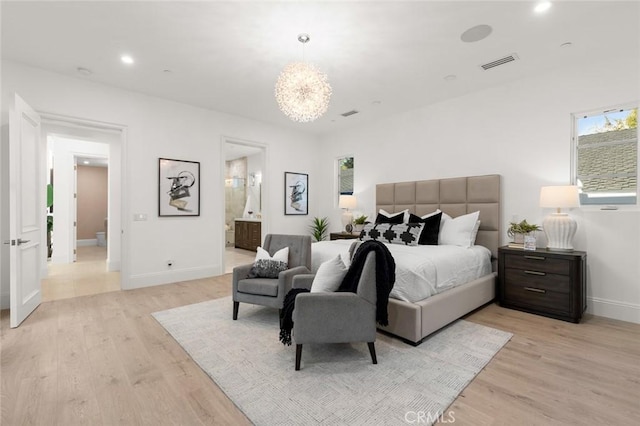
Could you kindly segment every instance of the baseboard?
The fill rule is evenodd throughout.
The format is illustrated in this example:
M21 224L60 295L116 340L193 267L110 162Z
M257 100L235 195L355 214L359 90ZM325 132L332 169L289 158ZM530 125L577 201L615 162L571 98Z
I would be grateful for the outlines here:
M160 272L133 275L127 280L122 280L123 284L123 289L133 289L153 286L205 278L222 275L220 266L211 266L209 267L176 269Z
M0 295L0 308L1 310L10 309L10 293L8 292L2 292Z
M80 239L76 240L76 245L79 246L97 246L97 239Z
M587 312L594 315L619 320L636 323L640 324L640 305L616 301L593 297L587 297Z
M119 261L112 261L108 259L107 260L107 271L111 272L116 271L120 271L121 269L121 262Z

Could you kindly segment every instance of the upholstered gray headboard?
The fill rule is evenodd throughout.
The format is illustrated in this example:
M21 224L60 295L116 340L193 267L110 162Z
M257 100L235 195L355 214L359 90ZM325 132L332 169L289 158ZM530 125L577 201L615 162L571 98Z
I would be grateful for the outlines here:
M486 175L480 176L438 179L397 183L377 184L376 189L376 213L380 208L392 213L408 209L412 213L421 216L431 212L438 208L452 217L455 217L476 211L480 211L479 218L481 223L475 244L486 246L492 252L493 258L497 257L497 249L500 243L501 215L501 200L500 175Z

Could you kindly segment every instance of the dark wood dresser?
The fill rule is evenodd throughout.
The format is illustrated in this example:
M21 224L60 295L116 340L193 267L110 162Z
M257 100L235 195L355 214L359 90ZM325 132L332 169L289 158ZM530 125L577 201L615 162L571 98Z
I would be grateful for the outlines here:
M572 322L579 323L586 306L586 278L587 254L581 251L565 252L557 252L541 249L533 251L504 247L500 247L498 251L498 295L501 306Z
M360 235L360 233L350 233L342 232L340 233L330 233L330 240L353 239L358 239Z
M235 247L253 251L257 251L257 247L261 245L261 221L239 220L235 220Z

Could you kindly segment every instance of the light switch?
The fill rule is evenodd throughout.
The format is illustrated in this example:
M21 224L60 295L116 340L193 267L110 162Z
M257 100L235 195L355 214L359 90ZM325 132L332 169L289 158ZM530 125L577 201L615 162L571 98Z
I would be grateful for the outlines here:
M134 221L146 221L147 219L147 214L137 213L138 214L134 214Z

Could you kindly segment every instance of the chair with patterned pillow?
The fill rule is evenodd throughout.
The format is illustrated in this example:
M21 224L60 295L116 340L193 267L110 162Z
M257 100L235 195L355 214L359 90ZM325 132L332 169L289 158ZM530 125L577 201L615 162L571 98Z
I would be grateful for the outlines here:
M299 274L309 274L311 270L311 237L307 235L297 235L267 234L262 249L268 253L259 252L254 263L233 268L232 283L233 313L233 320L237 320L240 302L266 306L278 309L282 309L284 297L291 290L293 277ZM283 259L279 259L287 250L288 249L287 261L283 266Z

